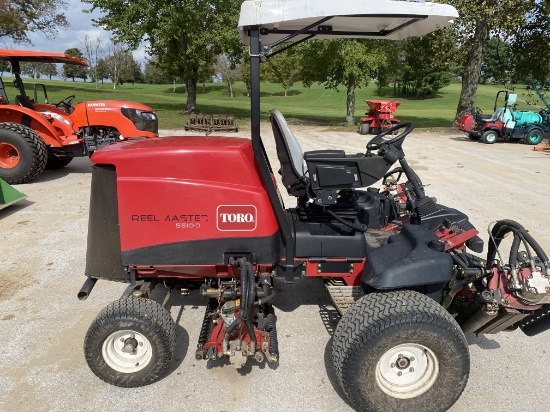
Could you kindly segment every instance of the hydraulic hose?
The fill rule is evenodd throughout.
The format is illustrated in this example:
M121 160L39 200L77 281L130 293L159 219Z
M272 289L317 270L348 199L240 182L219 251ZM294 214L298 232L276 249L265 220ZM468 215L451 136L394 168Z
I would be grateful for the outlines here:
M245 258L240 258L236 260L231 259L229 263L233 265L237 266L241 268L241 295L240 308L239 313L237 317L228 327L225 332L225 335L222 343L223 345L224 351L228 351L228 345L229 339L236 329L239 324L247 317L248 307L249 290L248 283L249 275L247 269L244 264L248 263Z
M513 233L514 235L510 252L509 261L511 272L512 285L514 289L521 289L517 272L517 257L519 250L520 244L523 243L532 266L533 266L533 258L529 246L533 249L542 262L546 274L550 273L550 266L547 256L540 246L521 224L511 220L502 220L495 223L490 234L491 240L489 243L487 258L488 263L494 261L497 253L499 254L498 247L506 234Z
M326 209L326 213L327 213L332 217L342 224L355 230L362 233L366 232L368 229L368 227L364 225L357 225L353 223L347 221L336 214L336 213L329 209Z

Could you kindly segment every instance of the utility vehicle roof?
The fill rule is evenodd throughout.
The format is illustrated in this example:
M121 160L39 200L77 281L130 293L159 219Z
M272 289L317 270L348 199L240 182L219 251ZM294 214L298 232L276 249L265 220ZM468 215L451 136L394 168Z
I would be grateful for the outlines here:
M332 38L363 38L401 40L410 36L420 36L452 24L458 13L455 8L449 5L420 1L388 0L288 0L253 0L242 2L239 24L239 29L243 43L248 44L248 26L259 26L268 30L261 35L262 44L272 44L288 35L311 25L315 26L292 40L296 41L315 34L315 39ZM327 20L315 25L325 18Z
M61 53L42 52L21 50L0 49L0 60L6 60L12 62L16 61L27 62L59 63L70 64L84 66L89 66L86 62L80 59Z

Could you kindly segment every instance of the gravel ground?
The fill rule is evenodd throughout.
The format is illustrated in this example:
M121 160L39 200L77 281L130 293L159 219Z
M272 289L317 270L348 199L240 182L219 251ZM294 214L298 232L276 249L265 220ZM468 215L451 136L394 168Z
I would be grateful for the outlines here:
M252 365L238 371L226 362L196 361L193 355L206 302L199 297L173 297L170 302L172 314L177 323L178 349L170 374L158 383L140 389L124 389L111 386L95 377L85 363L82 348L86 330L100 309L122 294L124 285L100 281L87 301L79 302L75 297L85 279L84 272L91 165L88 159L79 158L61 171L48 171L31 184L17 186L28 198L0 212L0 411L146 411L159 408L165 411L250 411L260 409L264 411L351 411L336 384L330 358L331 332L339 320L320 279L303 279L292 285L277 284L279 296L276 304L281 355L278 367ZM413 133L404 144L408 160L425 184L429 195L468 214L483 238L487 239L485 228L493 220L509 218L522 222L546 250L550 252L550 241L546 235L549 225L545 210L549 202L550 185L546 176L550 153L534 151L524 144L500 143L491 146L470 141L458 132L443 133ZM547 384L544 371L550 369L550 358L547 354L549 332L530 339L517 331L469 338L472 363L469 384L452 412L481 410L488 411L543 410L547 400ZM306 126L292 126L304 149L341 148L350 153L364 151L366 138L353 133ZM262 128L268 151L274 153L270 128L266 123ZM185 133L168 131L164 135Z

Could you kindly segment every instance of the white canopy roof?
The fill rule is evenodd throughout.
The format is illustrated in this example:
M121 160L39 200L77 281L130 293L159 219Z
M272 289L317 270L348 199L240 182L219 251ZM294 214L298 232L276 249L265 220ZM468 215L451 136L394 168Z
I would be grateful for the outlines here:
M242 2L239 24L239 30L244 44L249 43L247 28L254 25L267 28L270 32L261 36L263 44L271 44L293 32L304 28L326 17L335 16L318 26L311 28L308 32L292 39L296 41L314 33L316 39L329 38L366 38L399 40L412 36L420 36L450 25L459 14L453 6L438 3L394 0L251 0ZM271 30L278 30L280 33L272 33Z

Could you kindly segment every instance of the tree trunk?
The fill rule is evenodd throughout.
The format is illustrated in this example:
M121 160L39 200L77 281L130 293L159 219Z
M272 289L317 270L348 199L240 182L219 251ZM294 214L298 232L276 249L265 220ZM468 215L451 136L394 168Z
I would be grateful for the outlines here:
M347 86L347 106L346 121L348 125L354 125L355 103L355 96L356 80L354 75L350 73Z
M228 85L230 93L230 97L232 98L234 97L232 83L230 82L228 82Z
M476 28L473 40L472 49L468 58L468 62L464 70L462 78L462 86L460 98L457 109L455 119L457 119L466 113L470 112L475 103L478 83L481 76L481 69L487 46L489 39L489 27L486 18L482 18L476 22Z
M284 90L285 94L284 96L286 99L288 92L288 88L285 88Z
M176 91L176 79L174 76L173 81L173 93L177 92Z
M186 109L187 113L191 114L196 112L196 107L197 85L197 81L195 80L186 80L187 100L186 105Z

